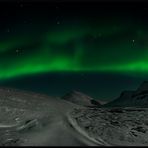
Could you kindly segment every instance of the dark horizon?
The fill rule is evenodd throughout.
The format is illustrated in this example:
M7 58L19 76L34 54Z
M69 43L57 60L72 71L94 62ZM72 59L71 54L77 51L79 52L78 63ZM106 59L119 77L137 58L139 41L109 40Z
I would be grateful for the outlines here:
M95 99L97 99L103 101L111 101L119 97L122 92L128 90L135 90L146 80L144 79L139 79L127 76L121 75L120 76L115 74L108 74L84 73L80 75L81 74L65 73L48 73L46 74L42 74L34 76L35 75L29 76L28 76L12 79L5 81L1 81L0 88L9 88L23 90L30 91L38 93L46 94L50 96L57 97L61 97L70 92L73 90L81 92Z

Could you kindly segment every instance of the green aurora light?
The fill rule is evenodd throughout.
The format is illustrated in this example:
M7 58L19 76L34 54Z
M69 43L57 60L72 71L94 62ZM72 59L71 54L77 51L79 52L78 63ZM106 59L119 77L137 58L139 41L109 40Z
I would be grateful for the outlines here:
M70 25L73 23L69 23L69 25L49 26L49 28L42 32L42 35L36 35L36 32L30 32L30 29L25 35L14 35L8 37L10 38L3 40L1 38L0 45L0 80L26 75L33 74L49 72L112 72L129 74L130 73L148 73L148 49L147 36L148 30L143 26L135 22L131 22L127 19L125 23L112 20L112 22L95 23L91 23L81 22L76 25ZM25 31L27 32L27 28Z

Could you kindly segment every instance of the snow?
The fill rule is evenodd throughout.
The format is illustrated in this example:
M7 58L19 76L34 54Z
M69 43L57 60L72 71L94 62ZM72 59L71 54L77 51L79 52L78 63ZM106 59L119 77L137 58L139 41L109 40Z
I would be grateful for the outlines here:
M95 140L99 143L105 146L137 146L137 145L144 146L148 145L148 119L148 109L141 109L141 110L134 108L120 108L120 110L115 108L109 108L111 109L105 108L99 108L94 110L92 109L81 109L73 110L73 111L70 116L77 124L77 126L90 137Z
M78 145L86 146L85 142L81 141L81 135L77 134L69 125L66 118L66 113L70 111L74 108L79 106L59 98L55 98L44 95L21 91L16 90L12 90L8 91L7 89L0 89L0 126L1 124L0 133L0 146L25 146L29 145L34 146L45 146L47 145L52 146L64 145L62 146L69 145L73 145L80 146Z
M75 104L69 101L56 97L50 97L46 95L38 94L30 92L15 90L0 89L0 146L133 146L137 145L144 146L148 145L148 108L124 107L116 108L112 107L108 108L98 107L88 107L81 105ZM129 95L126 92L126 95L122 94L125 98Z

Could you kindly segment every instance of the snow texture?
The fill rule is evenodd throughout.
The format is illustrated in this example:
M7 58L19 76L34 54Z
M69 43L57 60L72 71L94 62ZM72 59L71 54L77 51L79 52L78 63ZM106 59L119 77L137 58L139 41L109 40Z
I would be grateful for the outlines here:
M124 107L111 107L107 108L90 106L92 107L86 107L83 101L81 105L79 105L70 101L56 97L51 97L31 92L17 90L11 89L0 89L0 146L133 146L137 145L144 146L148 146L148 108ZM125 100L129 95L128 93L124 96Z

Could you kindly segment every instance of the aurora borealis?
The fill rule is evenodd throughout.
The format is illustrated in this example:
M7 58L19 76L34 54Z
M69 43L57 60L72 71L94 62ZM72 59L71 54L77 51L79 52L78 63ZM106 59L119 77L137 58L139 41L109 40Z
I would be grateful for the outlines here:
M140 79L144 80L147 79L148 69L148 23L147 19L148 15L148 5L144 4L131 3L103 2L60 2L34 1L30 2L28 1L18 0L11 2L13 1L0 2L0 18L1 22L0 27L0 76L1 86L11 82L16 83L16 87L18 82L12 82L14 80L18 78L21 79L28 77L35 77L41 75L51 75L55 74L64 75L66 80L68 74L84 76L84 77L95 73L95 77L103 77L103 74L107 74L107 78L114 74L120 76L128 77L139 80ZM77 86L84 85L89 85L86 79L86 84L81 84L78 82ZM94 92L94 94L98 97L99 93ZM102 86L95 85L98 89ZM104 81L100 83L106 83L104 77ZM47 78L49 83L50 83L50 79ZM11 87L15 85L7 85ZM77 89L75 85L74 89ZM89 78L89 83L91 82Z

